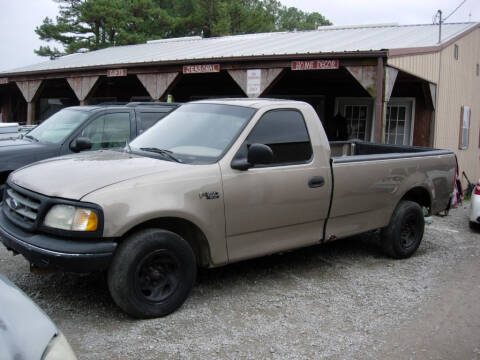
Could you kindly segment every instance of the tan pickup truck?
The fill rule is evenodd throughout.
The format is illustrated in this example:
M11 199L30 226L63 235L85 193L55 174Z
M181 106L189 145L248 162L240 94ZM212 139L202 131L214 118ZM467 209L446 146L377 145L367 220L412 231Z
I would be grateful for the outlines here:
M424 229L424 212L437 213L448 207L453 186L456 159L451 151L367 143L355 141L329 144L320 120L311 106L303 102L259 99L227 99L194 102L184 105L133 141L124 150L91 152L46 160L20 169L9 176L0 213L0 238L7 248L23 255L34 265L80 272L107 271L109 289L114 300L125 312L137 317L153 317L166 315L181 306L195 282L197 267L215 267L246 259L325 242L380 228L382 243L387 254L395 258L407 258L415 252L421 241Z

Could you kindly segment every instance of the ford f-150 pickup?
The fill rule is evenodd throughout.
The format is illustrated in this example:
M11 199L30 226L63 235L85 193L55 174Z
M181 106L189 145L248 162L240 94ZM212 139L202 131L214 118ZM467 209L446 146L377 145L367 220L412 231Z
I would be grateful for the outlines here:
M192 102L177 109L121 150L104 150L49 159L20 169L9 176L0 213L0 239L8 249L21 254L35 265L79 272L107 271L108 287L115 302L125 311L135 317L154 317L166 315L181 306L195 282L197 267L213 267L287 250L326 242L378 229L384 251L393 258L407 258L417 250L423 237L425 213L435 214L448 208L453 187L456 158L452 151L351 141L329 143L319 118L309 104L295 101L256 99L225 99Z

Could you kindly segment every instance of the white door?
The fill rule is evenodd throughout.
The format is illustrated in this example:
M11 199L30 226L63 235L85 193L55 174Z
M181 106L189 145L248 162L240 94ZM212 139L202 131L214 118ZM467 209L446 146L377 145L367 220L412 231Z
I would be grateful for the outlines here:
M340 113L346 120L347 123L348 139L357 139L366 141L370 141L371 137L373 105L372 99L366 98L337 98L337 109L336 113Z
M392 99L387 105L386 116L385 143L389 144L404 145L411 145L412 141L413 130L412 113L413 105L412 101L406 100L396 100Z

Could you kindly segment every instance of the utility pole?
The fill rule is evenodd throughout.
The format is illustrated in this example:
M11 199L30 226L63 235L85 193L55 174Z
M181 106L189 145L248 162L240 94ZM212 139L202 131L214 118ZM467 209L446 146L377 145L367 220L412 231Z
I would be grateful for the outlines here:
M439 18L439 36L438 43L442 42L441 41L441 37L442 21L442 11L440 10L438 10L437 14Z

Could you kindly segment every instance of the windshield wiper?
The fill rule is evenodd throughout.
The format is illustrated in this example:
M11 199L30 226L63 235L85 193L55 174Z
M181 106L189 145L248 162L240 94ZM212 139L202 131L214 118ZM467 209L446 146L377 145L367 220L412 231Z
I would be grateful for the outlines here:
M142 147L144 148L140 148L140 150L144 151L157 153L166 157L173 161L180 163L181 163L181 160L177 159L176 157L172 155L173 152L169 150L156 148L154 147Z
M25 135L22 137L30 139L37 142L39 141L38 139L32 136L27 134L28 135Z

